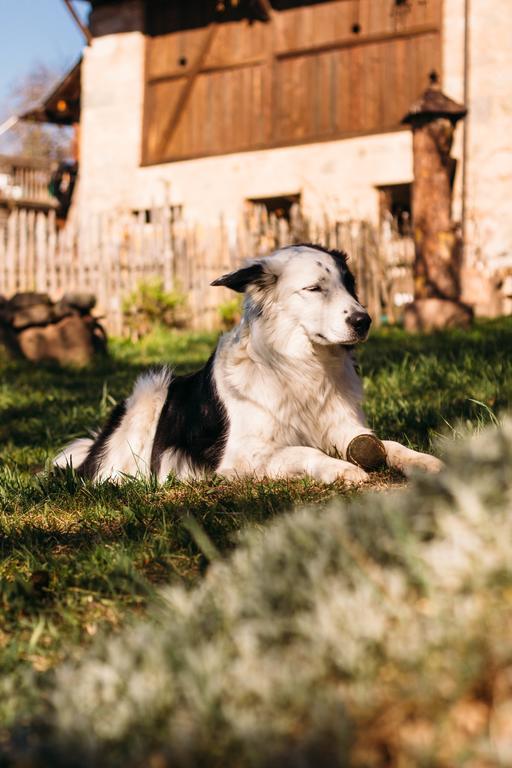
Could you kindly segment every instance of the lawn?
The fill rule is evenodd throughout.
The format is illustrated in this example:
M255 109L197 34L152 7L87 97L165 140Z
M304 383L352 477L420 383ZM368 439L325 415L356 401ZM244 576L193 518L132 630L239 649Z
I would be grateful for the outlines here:
M0 672L20 674L29 666L42 673L65 657L78 657L98 633L117 632L129 616L142 614L157 585L168 583L191 585L200 580L210 560L236 546L237 532L245 526L261 524L298 504L322 504L336 496L355 493L338 484L322 486L308 479L265 483L212 481L192 484L170 481L160 488L133 480L122 486L84 484L68 472L56 477L43 469L60 445L100 423L113 403L127 393L137 373L152 364L170 360L179 373L192 370L206 359L215 342L215 335L158 333L135 345L115 340L108 358L83 371L31 366L21 362L0 362L0 538L1 564ZM509 407L512 394L512 361L506 350L512 349L512 320L480 322L470 331L410 337L398 329L382 329L357 353L365 385L369 422L381 436L398 439L418 448L430 449L437 436L457 436L462 428L481 426ZM8 724L22 715L0 696L0 723ZM386 472L373 475L372 484L380 489L402 481Z

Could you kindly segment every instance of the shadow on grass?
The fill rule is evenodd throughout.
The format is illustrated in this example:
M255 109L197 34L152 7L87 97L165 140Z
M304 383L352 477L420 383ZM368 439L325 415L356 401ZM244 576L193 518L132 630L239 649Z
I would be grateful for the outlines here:
M194 584L208 567L212 553L221 557L236 546L238 532L249 525L257 526L298 504L320 504L337 494L341 488L318 485L308 480L280 481L261 483L243 481L227 483L219 478L203 483L169 483L158 487L146 482L130 480L120 487L107 482L93 487L67 471L59 475L23 480L16 486L15 473L7 473L7 483L0 481L3 498L0 504L0 575L4 586L0 594L0 629L9 642L0 652L0 665L24 665L35 630L41 621L46 628L39 653L53 661L69 643L88 643L90 622L113 627L127 611L140 609L158 584L175 582Z
M215 334L169 334L160 334L135 346L123 341L112 341L110 355L96 359L91 365L82 369L61 368L51 364L34 365L26 361L0 361L0 371L3 384L0 390L0 456L3 460L16 462L19 458L12 448L37 449L39 462L68 440L98 427L116 401L128 394L136 378L141 372L157 365L170 364L178 375L200 366L216 343ZM25 468L27 464L25 457L19 462L20 468Z

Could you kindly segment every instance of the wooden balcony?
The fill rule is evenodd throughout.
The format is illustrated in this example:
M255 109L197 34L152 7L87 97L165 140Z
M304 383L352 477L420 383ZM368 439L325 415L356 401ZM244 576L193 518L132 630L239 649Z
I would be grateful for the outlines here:
M53 168L51 164L45 161L22 157L0 155L0 209L11 209L20 208L40 210L49 210L57 208L59 202L49 193L49 186Z

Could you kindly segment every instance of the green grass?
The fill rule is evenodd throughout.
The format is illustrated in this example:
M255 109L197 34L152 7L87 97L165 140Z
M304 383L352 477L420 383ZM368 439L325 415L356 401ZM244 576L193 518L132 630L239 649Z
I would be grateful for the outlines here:
M41 471L59 446L101 422L114 401L127 393L136 375L148 365L170 360L180 374L195 368L205 360L215 343L214 334L155 334L138 344L113 341L110 357L83 371L63 370L48 366L35 367L23 362L0 362L0 672L23 673L24 667L44 671L65 657L79 655L100 631L115 632L129 616L141 614L156 586L164 582L192 584L201 578L210 557L234 547L238 530L249 524L261 524L297 504L322 504L337 495L348 493L340 483L324 487L308 479L267 483L213 481L193 484L170 482L161 488L133 480L118 488L107 483L97 487L80 482L69 472L57 477ZM480 323L469 332L452 331L427 337L409 337L396 328L379 331L360 351L359 360L366 387L368 417L378 433L427 450L436 434L458 434L461 423L479 427L509 406L512 393L512 363L507 352L512 346L512 320ZM19 718L20 712L4 709L0 695L0 722ZM373 478L378 487L397 481L383 472Z

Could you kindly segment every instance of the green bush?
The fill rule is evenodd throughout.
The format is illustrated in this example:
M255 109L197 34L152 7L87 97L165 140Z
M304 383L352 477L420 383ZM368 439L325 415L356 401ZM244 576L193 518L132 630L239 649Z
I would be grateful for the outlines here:
M362 495L349 504L337 501L327 507L295 511L261 529L248 530L230 560L214 562L200 586L190 591L180 587L166 589L150 620L128 627L119 635L103 641L81 661L58 668L49 693L49 706L42 724L44 745L29 764L201 766L347 766L416 768L420 766L504 766L512 763L512 422L449 447L446 470L437 476L417 476L406 490Z
M218 306L218 311L221 321L222 326L225 330L229 330L240 321L242 314L243 299L240 295L223 303Z
M122 306L123 314L133 339L139 339L148 334L154 327L159 325L169 327L179 328L184 326L186 322L186 296L178 290L165 291L163 281L159 278L152 278L139 283L133 292L124 298Z

